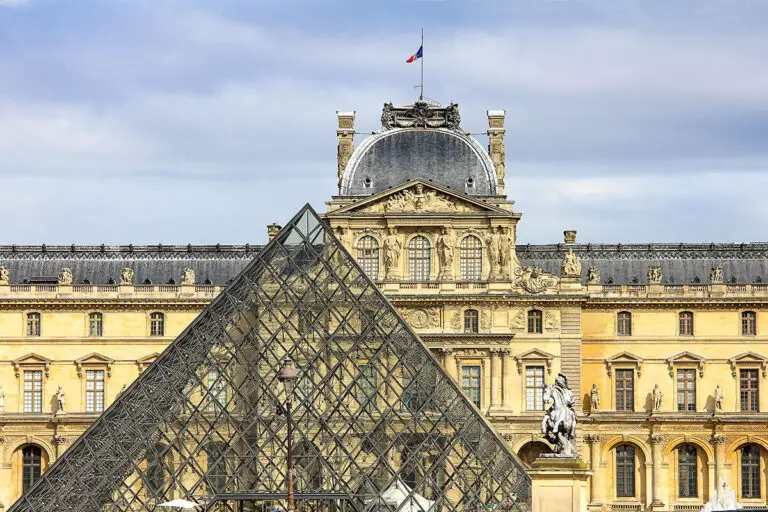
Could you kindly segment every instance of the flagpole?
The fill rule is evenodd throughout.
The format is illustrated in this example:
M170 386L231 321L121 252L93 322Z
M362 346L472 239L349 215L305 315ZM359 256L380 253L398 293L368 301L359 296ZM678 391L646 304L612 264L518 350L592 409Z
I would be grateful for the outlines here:
M424 38L424 31L422 27L421 34L421 44L422 56L420 60L421 62L421 71L420 92L420 96L419 100L423 102L424 79L423 69L424 59L423 54L424 54L423 50Z

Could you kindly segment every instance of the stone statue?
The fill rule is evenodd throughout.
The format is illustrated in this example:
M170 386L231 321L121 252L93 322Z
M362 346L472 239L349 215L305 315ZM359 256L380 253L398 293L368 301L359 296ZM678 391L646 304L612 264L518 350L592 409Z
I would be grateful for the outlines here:
M596 267L589 267L587 274L588 284L600 284L600 270Z
M498 278L500 271L501 245L501 235L496 233L491 229L486 241L488 246L491 275Z
M661 266L657 265L653 265L648 268L647 279L649 284L660 284L662 280L662 273Z
M388 234L385 238L384 243L384 253L385 273L386 279L395 279L399 278L399 259L402 248L402 243L398 237L396 228L389 228Z
M510 230L499 227L500 249L499 261L501 277L508 277L509 267L509 261L512 253L512 249L514 246L514 240L510 233Z
M195 285L195 271L190 268L183 268L181 276L181 285Z
M573 393L568 386L567 377L560 372L555 380L554 385L544 385L543 401L549 404L542 420L541 431L545 439L555 446L553 452L555 457L576 457L574 443L576 428L576 416L573 409L574 399Z
M452 279L452 267L454 255L454 241L447 227L443 227L436 243L437 252L440 268L439 279Z
M561 276L568 278L579 278L581 274L581 263L577 255L574 254L572 249L569 248L568 252L565 256L562 262L561 267Z
M0 285L8 285L9 283L9 269L5 266L0 266Z
M652 394L653 402L653 411L659 411L661 410L663 395L658 385L659 384L655 384Z
M121 269L120 276L120 285L133 285L134 272L130 267L126 267Z
M57 409L55 412L57 415L65 412L65 394L62 387L59 385L55 393L57 405Z
M2 387L0 385L0 413L4 413L5 411L5 405L4 403L5 393Z
M600 399L599 395L599 391L596 384L593 384L590 393L590 401L591 403L590 408L590 412L597 412L599 409Z
M711 283L724 283L723 271L723 267L713 267L710 271L710 279Z
M723 405L724 395L722 389L719 384L716 387L714 394L714 406L715 412L723 412Z
M71 285L73 280L72 271L68 268L62 268L58 276L58 285Z

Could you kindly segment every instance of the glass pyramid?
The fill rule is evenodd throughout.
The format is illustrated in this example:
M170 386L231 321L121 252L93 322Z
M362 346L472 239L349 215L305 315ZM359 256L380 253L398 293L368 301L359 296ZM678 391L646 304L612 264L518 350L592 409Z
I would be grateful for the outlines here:
M283 230L31 488L10 508L11 512L139 511L168 510L157 505L178 498L202 504L201 511L269 511L286 506L289 410L292 427L292 454L296 510L334 512L376 510L427 511L530 510L530 480L511 452L314 212L307 204ZM288 410L285 387L276 376L287 355L299 370Z

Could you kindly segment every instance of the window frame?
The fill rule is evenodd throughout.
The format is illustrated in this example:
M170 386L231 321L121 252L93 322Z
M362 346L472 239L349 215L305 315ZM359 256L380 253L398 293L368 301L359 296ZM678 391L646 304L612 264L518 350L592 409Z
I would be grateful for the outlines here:
M741 336L757 336L757 313L754 311L749 310L741 312Z
M739 412L760 412L760 370L756 368L738 368ZM754 382L755 386L744 388L745 378L745 373L754 374L754 378L747 377L746 382L750 383ZM745 409L745 402L747 407Z
M417 234L410 239L408 245L408 257L409 281L430 281L431 277L431 241L425 236L421 234Z
M763 449L760 445L753 443L748 443L743 445L738 449L739 463L738 473L739 477L739 497L743 500L758 500L762 499L763 491L763 480L762 476L763 470ZM750 461L745 464L745 456L744 451L748 448L756 450L756 461ZM751 492L746 496L744 492L745 488L745 467L754 472L750 475L748 487ZM756 488L753 486L755 473L757 477L757 483Z
M618 499L637 499L637 478L636 474L637 468L637 448L633 445L625 443L620 443L613 448L614 452L614 491ZM630 484L631 492L625 488ZM622 490L620 493L620 480ZM620 467L622 475L620 479Z
M103 337L104 316L102 312L97 311L93 311L88 313L87 320L88 337ZM97 329L97 334L94 334L94 320L96 320Z
M166 325L166 314L161 311L153 311L149 313L149 337L165 337Z
M699 498L699 453L699 449L695 444L689 443L682 443L676 448L677 464L677 494L679 498L686 499ZM688 458L692 456L692 461ZM684 482L684 476L687 477ZM691 473L691 466L693 470Z
M678 336L695 336L695 316L693 312L687 310L678 312Z
M106 406L106 389L107 373L106 369L100 368L85 368L85 405L84 410L86 413L99 414L105 410ZM97 372L101 372L101 380L89 379L89 374L96 374ZM92 393L93 397L93 407L89 407L89 397ZM101 408L98 407L98 403L99 393L101 398ZM93 382L93 389L89 389L89 383ZM97 389L99 381L101 384L101 389Z
M460 276L462 281L480 281L483 277L483 246L480 237L470 234L463 237L459 245L460 251ZM470 239L472 239L472 247L469 246Z
M462 363L460 368L461 388L465 396L480 410L483 403L483 365L479 363ZM476 399L472 394L476 390ZM475 387L475 378L477 384ZM476 376L474 371L476 369Z
M44 468L44 452L43 448L35 444L27 444L21 448L21 488L22 492L26 492L31 487L41 478ZM36 450L38 454L30 454L30 458L36 457L36 465L34 460L29 464L26 452L29 450ZM31 477L31 482L28 483L28 473L32 473ZM27 471L29 467L32 471Z
M543 334L543 320L544 314L542 310L536 308L528 309L527 316L527 334Z
M545 383L545 375L546 373L545 366L531 364L525 366L524 373L525 411L544 411L543 394L543 387ZM535 374L537 370L541 370L541 384L537 386L537 379L539 376ZM529 375L529 370L533 370L533 375ZM533 396L529 396L529 391L533 391ZM531 377L533 380L533 384L529 385Z
M632 313L628 311L621 311L616 313L616 324L617 328L616 333L617 336L632 336L632 323L633 319L632 317Z
M470 308L465 310L463 314L464 320L464 333L474 334L475 333L479 333L479 321L480 317L479 312L477 309Z
M22 390L22 400L21 402L22 412L26 414L43 414L43 402L45 378L45 371L41 368L24 368L22 371L22 380L21 384ZM39 379L34 378L28 381L27 373L34 377L34 374L39 374ZM27 403L28 405L27 396L28 392L30 396L28 410ZM35 406L37 402L35 398L39 399L39 404L37 408ZM30 382L30 390L27 389L27 382ZM39 387L34 386L39 382Z
M366 234L358 239L356 244L357 258L357 263L371 280L375 281L379 280L380 268L380 257L381 253L379 240L370 234ZM370 247L364 247L371 241Z
M42 316L41 312L37 311L30 311L25 314L25 337L41 337L42 331Z
M618 412L635 412L635 407L636 378L635 376L636 372L634 368L616 368L614 371L614 410ZM622 402L625 405L621 408L619 408L619 395L620 391L623 395ZM631 399L630 407L626 407L627 398ZM623 376L627 375L631 376L631 380L624 377L620 379L620 375ZM626 382L631 382L631 388L626 387ZM624 383L625 386L619 387L620 382Z
M676 408L677 412L696 412L697 408L697 391L698 369L687 367L679 367L675 369L675 390ZM688 383L693 382L693 388L689 390L686 386L681 390L681 372L683 375L683 383ZM683 409L680 408L681 404L680 400L681 392L683 393ZM692 394L692 404L690 399Z

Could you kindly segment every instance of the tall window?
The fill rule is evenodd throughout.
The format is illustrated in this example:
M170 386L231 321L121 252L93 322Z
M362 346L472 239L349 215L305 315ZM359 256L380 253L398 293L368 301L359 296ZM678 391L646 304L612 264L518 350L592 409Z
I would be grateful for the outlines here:
M542 311L533 309L533 310L528 311L528 333L543 333L543 316Z
M460 254L461 280L478 280L482 279L482 246L478 237L470 235L462 239L460 245Z
M103 412L105 402L104 398L105 392L105 370L86 370L86 412L95 413Z
M207 377L207 382L209 397L206 409L209 412L216 412L221 410L226 406L227 400L227 384L225 379L220 374L218 369L213 368L209 370Z
M42 413L42 370L24 370L24 412L31 413Z
M378 280L379 270L379 245L377 240L371 236L364 236L358 241L357 254L358 263L370 279L374 280Z
M543 401L544 373L544 367L540 366L528 366L526 369L526 406L527 410L544 410Z
M616 411L634 411L634 370L630 369L616 369L615 374L616 404Z
M480 375L480 366L468 366L462 366L462 389L465 394L478 408L481 406Z
M682 444L678 450L678 473L679 495L682 498L692 498L698 496L697 477L697 449L694 445L688 444Z
M756 335L756 313L751 311L742 312L742 335L748 336L752 336Z
M617 334L620 336L629 336L632 334L631 330L631 313L627 312L619 312L617 315Z
M95 312L89 314L89 336L94 337L101 337L103 333L103 314Z
M430 244L427 238L420 236L416 236L409 242L409 260L410 280L419 281L425 281L430 279Z
M758 369L740 369L740 403L742 412L758 412L759 408L758 397L759 399L758 378Z
M40 313L35 312L27 314L27 336L41 336L41 317Z
M692 336L694 333L694 320L692 312L680 312L679 315L679 334L682 336Z
M741 492L742 498L761 498L761 482L760 459L760 447L757 445L745 445L741 450Z
M477 310L469 309L464 312L464 333L479 333L479 315Z
M677 405L678 411L696 411L696 369L677 369Z
M358 378L357 376L358 390L357 397L361 408L364 408L370 412L375 411L377 391L377 381L375 368L369 364L363 364L358 366Z
M155 312L150 314L150 336L165 336L164 321L164 314L160 312Z
M629 445L619 445L616 449L616 493L617 497L635 497L635 450L633 446Z
M22 451L22 468L23 492L25 492L41 477L42 471L42 450L36 446L26 446Z

